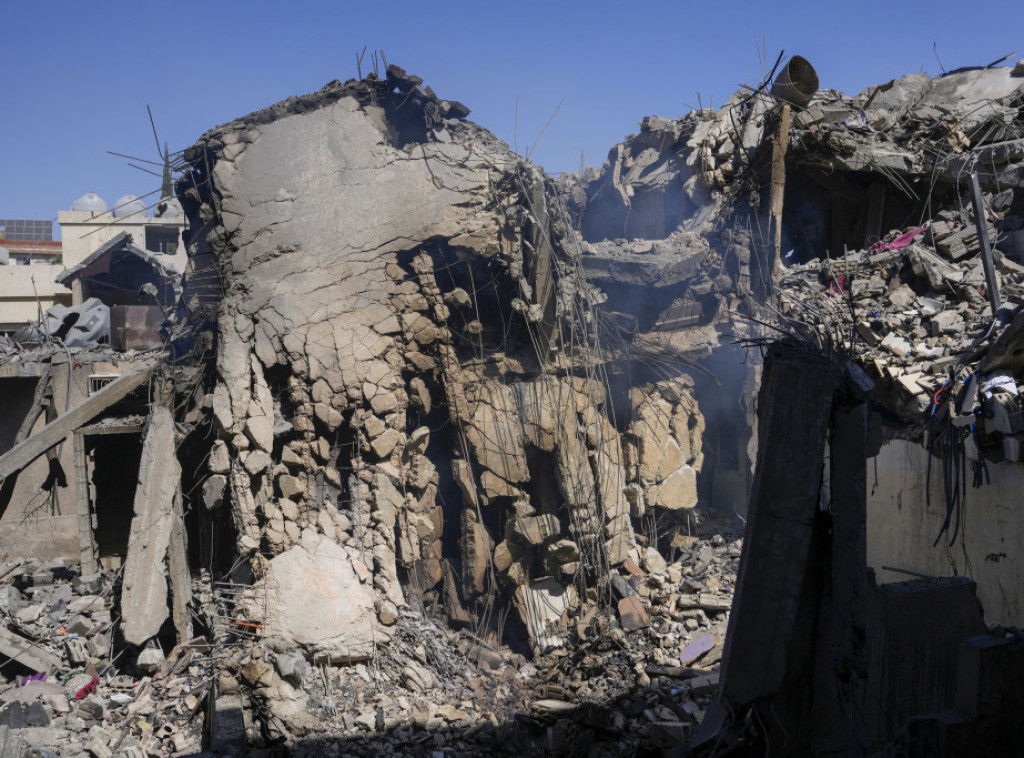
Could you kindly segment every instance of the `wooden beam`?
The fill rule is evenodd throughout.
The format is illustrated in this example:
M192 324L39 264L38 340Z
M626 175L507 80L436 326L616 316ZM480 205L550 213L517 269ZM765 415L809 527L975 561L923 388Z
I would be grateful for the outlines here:
M157 361L151 361L134 367L45 426L0 457L0 480L22 469L64 439L75 430L149 380L157 365Z
M785 159L788 148L788 139L791 122L791 105L784 103L781 110L778 131L773 141L771 172L770 213L770 226L772 237L772 262L771 269L773 284L778 275L781 251L782 219L786 173Z

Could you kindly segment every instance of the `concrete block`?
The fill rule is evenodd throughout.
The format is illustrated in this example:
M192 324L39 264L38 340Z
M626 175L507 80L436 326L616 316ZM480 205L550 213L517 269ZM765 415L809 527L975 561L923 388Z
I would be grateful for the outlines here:
M1003 448L1005 460L1012 462L1020 462L1022 459L1022 440L1020 436L1003 436Z
M979 635L967 639L961 644L958 658L956 692L956 706L959 711L973 718L985 718L996 713L1002 704L1003 693L1009 687L1017 687L1017 683L1007 680L1006 673L1010 667L1011 647L1009 641L988 635Z

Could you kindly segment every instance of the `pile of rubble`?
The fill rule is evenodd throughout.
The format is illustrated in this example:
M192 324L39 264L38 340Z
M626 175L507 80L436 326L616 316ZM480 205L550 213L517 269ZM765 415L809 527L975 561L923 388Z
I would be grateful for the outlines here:
M288 744L291 755L410 755L573 754L619 755L682 744L718 686L717 674L741 547L739 535L723 522L702 527L702 538L677 537L678 546L664 549L674 560L668 564L653 547L645 550L644 569L627 560L628 580L613 574L608 603L572 601L546 625L541 636L545 645L528 658L497 643L496 635L444 628L444 620L421 610L400 610L389 637L364 654L307 656L283 639L266 636L235 647L221 658L218 688L220 702L244 692L241 725L248 745Z
M870 250L852 252L842 259L828 259L786 268L781 278L783 312L797 320L819 318L842 340L856 345L857 360L875 383L873 399L916 426L926 423L932 410L940 401L960 396L966 379L979 370L972 397L959 404L956 415L982 417L984 431L1006 435L1007 459L1020 461L1020 432L1024 431L1017 396L1022 388L994 357L1002 352L999 337L1024 299L1024 267L995 250L993 254L1002 307L993 314L973 219L954 218L961 215L943 211L941 219L906 231L895 230ZM986 387L983 395L978 396L978 385Z
M0 686L0 730L6 745L37 749L37 755L154 757L198 752L209 717L217 724L208 744L217 752L287 743L293 753L309 755L379 755L386 745L389 754L564 754L596 749L599 756L677 745L700 720L710 696L717 691L717 672L741 547L739 535L721 522L703 527L701 539L681 536L665 552L675 559L668 564L653 547L646 549L643 569L627 560L628 580L616 576L611 587L615 610L574 602L544 630L551 649L530 659L466 631L452 631L423 611L401 610L390 637L364 656L307 659L299 647L225 616L224 595L196 582L196 616L210 631L165 655L158 644L124 649L119 642L120 577L112 572L84 576L63 561L4 563L0 588L4 621L0 636L8 684Z
M0 749L6 756L20 754L75 756L105 758L116 755L128 758L195 753L200 747L213 666L210 643L201 638L173 648L167 656L156 641L140 650L123 647L119 641L120 577L115 573L81 574L78 567L59 559L47 562L21 561L0 565L0 652L5 683L0 689Z
M340 82L213 130L185 153L190 167L179 184L194 252L193 280L210 281L202 266L217 270L221 287L216 323L198 324L216 350L215 364L197 401L196 422L213 433L202 497L207 509L230 508L238 553L250 561L257 579L248 618L319 653L352 654L391 634L403 605L437 601L455 627L513 609L531 644L542 646L548 606L564 608L629 559L641 561L635 533L642 518L682 523L697 502L703 423L687 374L638 383L625 399L630 417L616 419L579 254L551 181L466 117L466 110L439 99L417 78L392 65L385 79ZM333 587L345 611L303 628L300 610L326 607L312 575ZM308 181L296 167L321 161L326 133L343 169ZM208 293L191 281L185 291L194 311ZM379 177L370 185L357 181L361 171Z
M794 113L761 87L740 91L720 110L644 120L600 169L552 180L414 77L391 65L384 76L334 83L211 130L183 154L177 192L190 225L184 236L191 259L172 340L176 356L193 346L190 367L154 356L0 345L4 376L45 376L3 475L9 478L74 434L82 566L107 558L94 538L84 437L117 425L144 440L122 574L83 575L64 561L0 566L5 685L4 738L39 749L105 756L264 749L311 755L635 754L685 745L718 691L718 669L739 568L740 527L711 515L740 513L760 454L762 544L747 533L749 598L735 659L757 669L756 640L771 640L773 677L814 651L791 643L804 605L800 581L771 587L776 577L809 572L805 551L830 544L832 517L852 538L835 540L840 591L865 591L860 514L868 398L933 442L941 426L974 458L1021 460L1024 333L1024 221L1021 71L991 68L901 79L851 97L822 90ZM758 452L754 400L762 366L729 343L766 345L782 332L802 339L758 411L777 438ZM139 363L103 385L98 371L79 405L56 413L50 367L68 364ZM856 444L830 457L852 500L829 511L820 480L833 400ZM730 702L759 707L782 690L731 678ZM141 385L147 416L94 421ZM959 180L970 173L987 189L973 218ZM795 417L813 403L820 412L779 445ZM834 621L852 652L865 644L836 613ZM773 527L792 541L772 543Z
M963 440L966 459L976 462L1021 461L1024 438L1024 392L1016 352L1024 319L1024 267L997 249L983 250L989 240L1005 240L1024 220L1012 190L983 196L987 228L981 236L974 216L964 211L941 211L936 219L905 230L895 230L866 250L849 252L841 259L817 260L785 269L780 280L783 313L799 329L811 323L826 327L819 336L846 344L863 372L859 383L877 405L899 415L908 426L906 434L933 442L936 424L950 424L966 433ZM992 262L991 275L985 273L986 255Z

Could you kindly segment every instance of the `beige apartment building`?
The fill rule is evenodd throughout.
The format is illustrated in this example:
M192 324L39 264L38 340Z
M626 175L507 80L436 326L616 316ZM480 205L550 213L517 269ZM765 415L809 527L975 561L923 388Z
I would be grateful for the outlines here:
M148 253L164 268L183 273L188 260L181 234L186 223L177 199L167 198L154 205L152 217L143 201L130 194L120 197L111 207L95 193L89 192L77 199L69 210L58 212L61 240L52 241L52 222L30 221L10 221L0 235L0 333L10 333L37 320L53 305L76 305L82 302L82 278L75 279L68 288L57 281L65 272L78 266L118 235L127 233L135 247Z

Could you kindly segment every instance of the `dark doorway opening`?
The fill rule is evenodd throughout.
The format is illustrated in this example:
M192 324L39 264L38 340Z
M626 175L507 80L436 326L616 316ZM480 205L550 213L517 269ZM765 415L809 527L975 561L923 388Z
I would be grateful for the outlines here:
M38 378L11 378L0 381L0 454L6 453L13 445L20 427L31 407Z
M89 470L89 494L97 556L101 564L109 564L111 568L119 566L127 552L130 528L133 515L133 505L141 459L142 445L142 436L140 431L114 434L90 435L85 436L87 459Z

